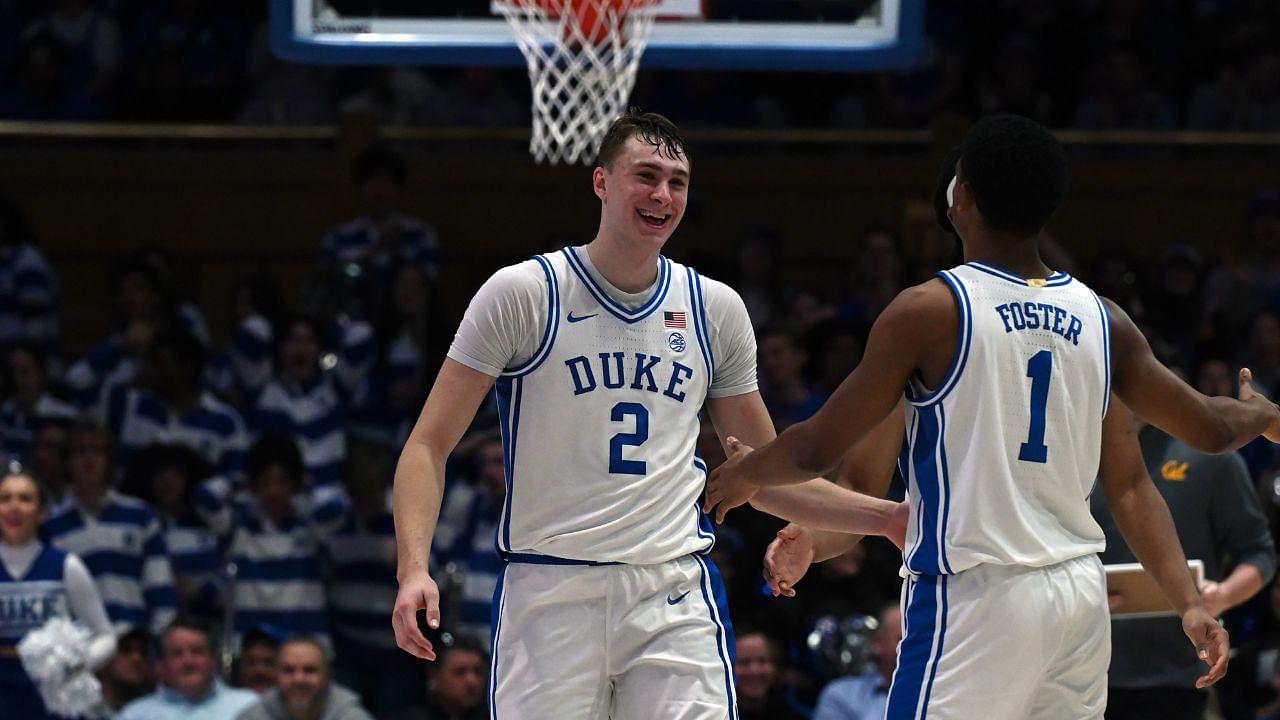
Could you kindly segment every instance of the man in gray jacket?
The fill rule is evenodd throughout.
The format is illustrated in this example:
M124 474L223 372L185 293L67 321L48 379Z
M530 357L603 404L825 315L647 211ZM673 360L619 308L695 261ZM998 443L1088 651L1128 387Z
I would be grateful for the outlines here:
M285 641L280 650L277 686L265 694L260 701L240 714L236 720L372 720L371 716L360 704L359 697L349 689L332 682L330 658L324 645L315 638L307 636L297 636Z
M1206 585L1200 590L1205 606L1216 616L1248 600L1270 581L1277 565L1270 531L1244 461L1238 454L1206 455L1150 426L1141 429L1139 439L1149 474L1168 505L1187 558L1204 561ZM1113 646L1106 715L1107 720L1142 720L1159 717L1163 720L1203 719L1208 692L1196 689L1195 682L1203 666L1183 634L1179 619L1172 617L1147 619L1117 618L1112 621ZM1091 499L1093 513L1106 534L1106 550L1100 555L1105 564L1136 562L1133 553L1122 539L1108 510L1104 492L1093 492Z

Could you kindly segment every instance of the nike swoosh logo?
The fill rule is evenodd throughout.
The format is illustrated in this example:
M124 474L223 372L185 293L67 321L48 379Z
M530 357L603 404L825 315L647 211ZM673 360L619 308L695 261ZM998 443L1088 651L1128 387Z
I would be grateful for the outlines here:
M584 315L575 317L571 311L567 316L568 322L573 323L579 322L594 317L598 315L598 313L594 314Z
M666 600L667 604L672 606L678 604L683 601L690 591L686 591L686 592L673 599L669 595Z

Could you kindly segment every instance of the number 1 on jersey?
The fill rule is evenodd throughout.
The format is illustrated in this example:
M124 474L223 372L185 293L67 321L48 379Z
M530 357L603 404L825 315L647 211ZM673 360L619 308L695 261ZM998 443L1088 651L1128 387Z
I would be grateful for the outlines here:
M647 469L645 461L627 460L623 458L623 448L629 446L639 446L648 439L649 429L649 412L643 404L631 402L620 402L613 407L611 413L612 422L622 422L627 415L635 417L635 431L630 433L621 432L614 435L610 440L609 473L617 474L646 475Z
M1029 360L1027 374L1032 380L1030 414L1030 428L1027 442L1021 444L1018 460L1040 463L1047 463L1047 447L1044 442L1046 430L1046 408L1053 364L1053 356L1049 350L1041 350Z

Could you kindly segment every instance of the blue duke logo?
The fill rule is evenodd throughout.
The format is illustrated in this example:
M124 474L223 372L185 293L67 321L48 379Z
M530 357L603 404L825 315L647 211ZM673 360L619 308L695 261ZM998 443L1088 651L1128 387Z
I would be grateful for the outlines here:
M679 332L673 332L669 334L668 345L673 352L682 353L686 350L686 341L684 336Z
M686 399L686 392L680 387L694 377L694 370L680 362L645 353L603 352L590 359L585 355L572 358L563 363L569 371L574 396L590 393L601 387L607 390L617 390L625 388L660 394L681 403Z

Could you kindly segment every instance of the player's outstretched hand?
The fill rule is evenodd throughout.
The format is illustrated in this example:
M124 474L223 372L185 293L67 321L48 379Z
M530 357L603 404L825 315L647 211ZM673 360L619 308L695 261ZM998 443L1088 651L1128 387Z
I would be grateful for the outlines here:
M1207 674L1197 679L1196 688L1205 688L1221 679L1226 674L1230 649L1228 633L1217 620L1203 607L1196 605L1187 610L1182 617L1183 630L1197 650L1197 656L1210 667Z
M768 547L765 554L763 575L768 584L773 596L795 597L796 593L794 586L805 574L813 561L815 551L810 534L800 526L793 523L788 525L778 532L776 538Z
M717 523L722 523L728 511L746 503L758 492L759 487L749 481L741 466L742 460L754 450L731 435L726 442L731 453L726 461L709 475L706 485L703 512L710 514L715 511Z
M1252 384L1252 376L1250 368L1242 368L1239 372L1239 390L1238 399L1244 402L1267 402L1271 407L1273 417L1272 424L1262 435L1274 443L1280 443L1280 407L1271 402L1264 396L1256 390Z
M425 572L404 578L399 584L399 590L393 613L392 622L397 644L402 649L417 657L427 660L436 660L436 654L430 641L425 637L418 624L418 611L425 610L427 624L433 629L438 629L440 624L439 591L435 581Z

